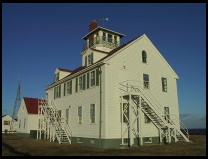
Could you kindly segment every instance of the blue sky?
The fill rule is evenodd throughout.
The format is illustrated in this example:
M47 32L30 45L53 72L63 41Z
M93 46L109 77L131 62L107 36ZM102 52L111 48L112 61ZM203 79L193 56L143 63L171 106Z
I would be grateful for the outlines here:
M185 3L187 4L180 3L166 4L158 3L153 4L137 3L108 3L110 4L98 3L67 4L61 3L50 4L26 3L19 3L14 4L10 3L3 3L2 6L2 113L12 114L16 96L19 76L21 73L21 96L38 98L45 97L44 88L53 82L53 74L56 68L59 67L70 69L75 69L81 65L81 52L82 46L85 41L81 38L88 33L88 27L90 22L95 19L102 27L103 25L101 19L106 17L110 18L104 24L104 27L122 33L126 35L121 42L126 42L140 35L145 33L179 76L178 85L178 91L179 109L182 122L189 128L206 128L206 43L206 3Z

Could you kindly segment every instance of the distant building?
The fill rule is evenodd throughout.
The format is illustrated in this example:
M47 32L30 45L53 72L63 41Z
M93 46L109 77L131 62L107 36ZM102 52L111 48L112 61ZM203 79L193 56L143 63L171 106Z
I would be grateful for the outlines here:
M23 135L28 136L32 136L30 137L36 138L37 134L38 124L39 117L38 116L38 98L33 98L23 97L23 98L20 105L18 112L18 122L17 133Z
M17 121L13 119L14 128L15 129L11 130L12 118L10 115L3 115L2 118L2 133L12 133L16 131L17 127Z
M166 142L189 141L188 132L185 126L180 122L179 115L177 85L178 76L154 45L145 34L137 37L128 42L121 44L120 39L125 35L97 25L96 20L89 25L89 32L82 38L87 41L82 50L82 65L74 70L56 68L54 75L54 82L45 88L46 92L47 103L43 102L39 105L38 114L44 114L44 120L40 120L39 125L46 125L38 129L39 134L44 133L47 139L53 141L58 140L59 143L78 143L94 147L105 148L127 146L134 146L148 144L157 144ZM34 116L35 124L37 127L37 121ZM68 61L72 60L72 56Z

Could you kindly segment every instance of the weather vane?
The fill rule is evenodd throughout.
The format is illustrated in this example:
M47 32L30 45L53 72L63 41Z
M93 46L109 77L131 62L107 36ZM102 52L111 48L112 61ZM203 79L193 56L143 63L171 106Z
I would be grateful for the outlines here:
M104 19L99 19L103 21L103 28L104 26L104 21L109 21L109 19L107 18L102 18Z

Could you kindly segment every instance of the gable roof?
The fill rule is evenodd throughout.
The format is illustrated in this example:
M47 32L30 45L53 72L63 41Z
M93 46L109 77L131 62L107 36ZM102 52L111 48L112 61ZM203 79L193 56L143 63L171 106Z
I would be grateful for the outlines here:
M37 98L33 98L23 97L25 104L28 114L38 114L38 99Z
M99 30L102 30L110 33L115 34L121 37L124 37L126 35L113 31L106 28L104 28L100 26L99 26L97 27L93 30L91 31L86 35L85 35L82 39L86 40L90 35Z
M106 56L94 63L93 64L92 66L97 64L98 62L102 61L107 58L111 56L115 53L120 50L126 46L130 43L137 39L138 38L142 36L142 35L139 36L133 39L128 42L122 44L118 47L110 51L107 56ZM86 68L88 67L85 66L81 66L79 67L72 71L73 72L69 75L68 75L62 79L60 80L62 80L68 77L73 75L78 72L85 69ZM47 87L46 85L46 88L54 84L55 83L57 82L53 82L53 83L48 85Z
M105 60L106 59L110 57L115 54L120 50L134 41L136 41L136 40L141 38L142 37L146 37L148 40L154 47L159 52L157 48L154 45L145 34L141 34L143 35L138 36L135 38L125 43L124 43L118 47L110 51L107 56L104 57L93 64L92 67L94 64L94 66L98 63ZM63 78L62 80L68 77L73 75L74 74L83 70L88 67L83 66L79 66L81 67L76 68L71 74ZM168 63L165 59L160 53L159 55L162 59L172 72L175 76L177 80L178 78L178 76ZM51 84L46 87L46 88L54 84L55 83L57 82L55 82ZM97 51L96 48L95 50Z

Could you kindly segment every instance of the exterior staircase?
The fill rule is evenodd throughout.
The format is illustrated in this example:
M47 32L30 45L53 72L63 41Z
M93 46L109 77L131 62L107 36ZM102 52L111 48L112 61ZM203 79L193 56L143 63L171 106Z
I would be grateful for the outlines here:
M131 99L133 104L129 104L133 107L141 110L145 115L149 117L149 118L152 122L158 129L160 133L160 141L162 142L165 137L165 142L171 142L172 138L177 142L178 141L182 141L189 142L189 137L188 130L185 126L179 119L176 115L172 115L173 119L164 114L164 110L161 109L163 108L156 99L148 90L144 88L142 83L140 83L137 81L126 81L119 84L121 85L120 89L124 92L122 96L126 96L131 95ZM127 124L127 128L129 129L130 121L128 120ZM135 134L135 128L132 133ZM137 136L135 135L136 137L140 135L137 132ZM138 118L138 115L136 115L136 118ZM130 99L128 99L129 101L130 103Z
M72 132L65 118L61 118L55 105L52 101L50 105L49 106L48 101L47 101L43 99L39 99L39 108L40 114L43 114L45 125L46 125L43 130L46 135L49 136L50 140L51 141L55 141L57 138L57 140L59 144L66 143L70 143L71 145Z

